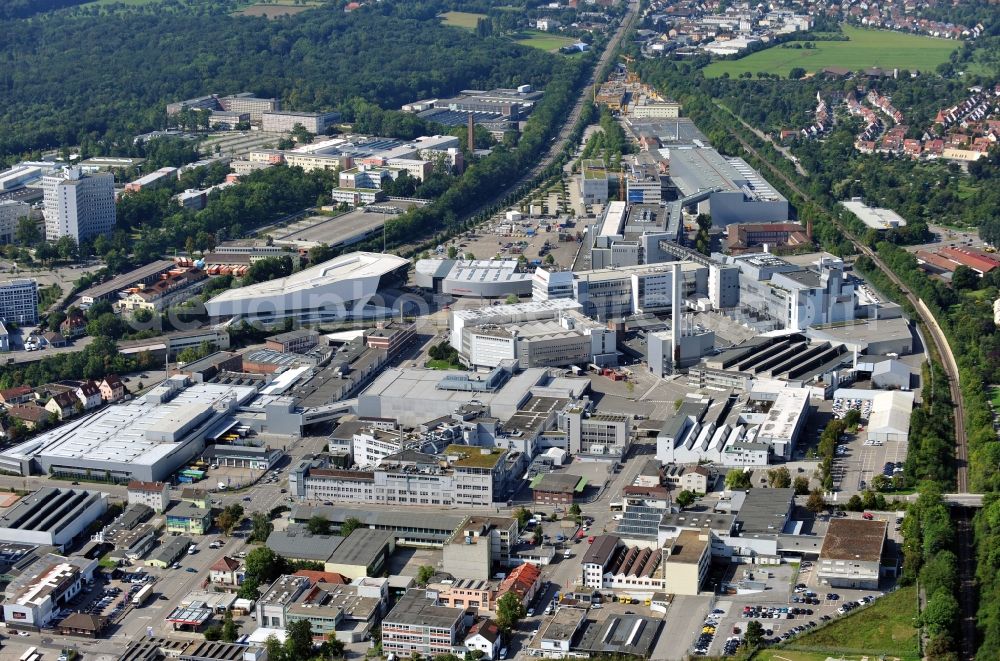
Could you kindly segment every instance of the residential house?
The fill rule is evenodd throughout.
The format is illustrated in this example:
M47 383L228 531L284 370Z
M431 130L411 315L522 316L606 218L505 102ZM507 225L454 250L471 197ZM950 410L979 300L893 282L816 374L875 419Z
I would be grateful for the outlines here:
M78 636L93 638L97 638L104 630L108 624L108 617L77 612L71 614L60 622L58 626L59 633L63 635Z
M86 330L87 321L82 313L77 313L69 316L60 324L59 331L65 337L71 339L79 337L85 334Z
M210 572L209 579L212 584L227 587L237 587L242 583L244 576L244 571L242 563L238 560L228 556L224 556L210 567Z
M61 348L67 346L67 339L59 333L49 331L42 334L42 336L46 343L53 348Z
M57 415L60 420L64 420L73 416L78 410L84 407L72 391L57 392L46 404L44 408L48 411Z
M86 380L76 387L75 393L85 410L90 410L101 405L104 401L99 387L93 380Z
M532 602L541 584L541 570L532 563L525 563L516 567L501 583L498 590L498 600L509 592L513 592L526 607Z
M33 401L35 397L33 389L29 386L24 385L11 388L0 390L0 404L7 407L17 404L25 404Z
M14 405L8 409L8 415L11 419L21 422L28 430L33 430L50 419L51 413L47 410L35 404L29 404L25 405Z
M483 653L483 658L490 659L497 659L501 648L501 639L499 627L492 619L485 619L475 623L470 629L465 639L465 646L471 651L477 650Z
M183 502L169 509L166 514L166 528L167 532L173 532L203 535L207 533L211 525L211 510L199 507L192 503Z
M164 482L149 482L135 480L128 482L127 489L128 504L142 504L148 506L158 513L163 513L169 505L170 500L169 493L169 485Z
M117 375L112 374L106 376L98 385L100 390L102 399L106 402L115 402L124 398L127 392L125 385Z

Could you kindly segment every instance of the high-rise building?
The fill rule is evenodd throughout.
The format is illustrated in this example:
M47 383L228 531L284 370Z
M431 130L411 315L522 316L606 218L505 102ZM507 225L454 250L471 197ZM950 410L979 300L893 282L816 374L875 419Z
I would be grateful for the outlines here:
M71 236L79 242L95 236L111 233L115 226L116 216L113 174L99 173L83 175L79 167L70 167L57 174L43 177L45 228L46 240L56 240L63 236Z
M13 242L13 238L20 219L30 216L30 205L21 201L9 200L0 201L0 243L5 244Z
M0 282L0 320L22 324L35 324L38 320L38 290L36 281L32 279L18 279Z

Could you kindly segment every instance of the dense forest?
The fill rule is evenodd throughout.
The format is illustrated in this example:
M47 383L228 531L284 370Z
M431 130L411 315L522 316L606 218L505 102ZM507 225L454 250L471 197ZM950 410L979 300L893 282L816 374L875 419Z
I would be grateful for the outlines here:
M120 11L85 7L41 15L29 20L0 20L0 122L0 156L89 141L124 145L135 134L165 126L165 106L167 102L212 93L252 92L259 95L280 97L288 108L303 110L349 108L351 99L364 98L388 109L416 99L451 95L462 89L531 84L544 88L561 64L561 59L501 37L482 39L467 31L443 25L434 17L448 5L441 2L385 2L348 13L332 3L280 20L236 16L206 8L228 9L232 3L216 0L201 4L200 11L181 11L190 5L174 0L142 7L120 6Z

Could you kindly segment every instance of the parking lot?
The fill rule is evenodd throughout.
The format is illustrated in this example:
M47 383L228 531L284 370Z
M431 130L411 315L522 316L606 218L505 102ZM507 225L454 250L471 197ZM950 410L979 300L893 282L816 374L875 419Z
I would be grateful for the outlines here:
M530 264L534 260L545 260L549 254L554 260L553 266L568 268L573 264L580 245L575 238L578 231L583 232L582 224L578 221L573 226L562 229L563 235L574 238L568 241L559 241L560 230L556 227L554 218L545 219L528 219L513 224L498 220L490 221L474 230L460 235L444 248L454 245L460 254L471 253L476 259L492 259L498 256L503 259L516 260L523 254ZM547 223L548 232L540 226L540 222Z
M720 598L705 622L715 622L715 632L708 647L700 654L719 655L732 653L725 650L727 641L741 639L749 622L755 619L761 623L771 644L775 644L840 617L844 614L839 611L844 605L864 598L875 599L882 594L874 591L833 588L821 585L815 575L815 565L804 561L801 566L782 565L777 569L791 572L793 582L785 583L784 589L762 593ZM690 651L697 654L697 641ZM775 570L769 567L757 567L761 570ZM773 600L782 594L786 596L782 600Z
M899 468L906 459L908 443L901 441L888 441L881 445L865 445L866 434L862 433L847 436L847 440L839 444L834 459L832 471L834 482L834 501L846 501L851 495L863 491L871 485L873 476L882 474L887 463L892 463Z

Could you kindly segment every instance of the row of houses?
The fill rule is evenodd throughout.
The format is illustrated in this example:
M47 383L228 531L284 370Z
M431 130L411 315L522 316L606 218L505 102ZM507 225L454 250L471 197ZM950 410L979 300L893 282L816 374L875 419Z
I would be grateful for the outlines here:
M128 392L124 384L118 376L111 374L100 380L66 381L45 385L34 388L26 385L0 390L0 404L6 412L8 418L20 422L28 429L33 429L54 417L58 420L65 420L79 413L89 411L108 403L118 402L125 398Z

